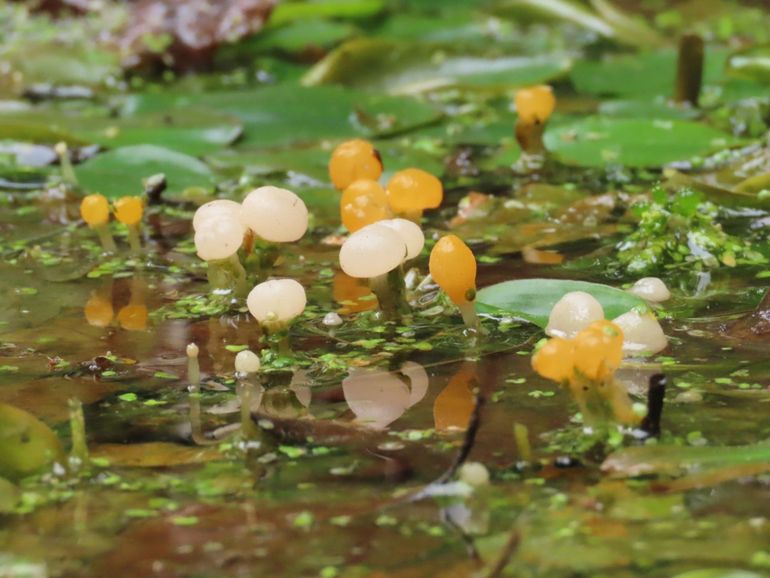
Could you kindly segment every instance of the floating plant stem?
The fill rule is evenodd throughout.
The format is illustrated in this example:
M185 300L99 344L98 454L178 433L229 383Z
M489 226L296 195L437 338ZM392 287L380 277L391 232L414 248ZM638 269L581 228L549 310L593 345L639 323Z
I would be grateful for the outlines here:
M698 105L702 84L704 61L704 43L702 37L696 34L686 34L680 37L677 68L675 101L679 103L687 103L694 107Z
M73 185L77 185L78 183L77 177L69 157L69 150L67 144L64 142L60 142L55 145L54 149L59 159L63 179L67 182Z
M187 374L189 386L191 391L196 390L196 392L200 382L199 349L199 347L194 343L189 343L186 348L186 352L188 360L187 369Z
M89 459L89 453L87 444L85 422L81 400L72 397L69 401L69 416L72 445L70 457L72 462L76 463L78 467L87 463Z

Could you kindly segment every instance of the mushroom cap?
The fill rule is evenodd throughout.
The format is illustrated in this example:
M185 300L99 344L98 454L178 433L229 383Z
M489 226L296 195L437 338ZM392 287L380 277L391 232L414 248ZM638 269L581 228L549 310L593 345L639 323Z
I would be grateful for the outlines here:
M121 223L127 225L136 225L141 221L144 211L143 200L137 196L127 196L119 199L114 203L116 219Z
M384 189L377 181L361 179L354 182L345 189L340 200L340 217L343 225L352 233L368 225L390 217L390 209L387 195Z
M246 375L255 373L259 371L261 364L259 356L251 350L242 350L235 355L234 366L237 373L246 374Z
M412 259L418 256L424 247L425 241L424 233L419 225L409 220L401 218L396 218L379 221L380 224L390 228L397 232L405 242L407 249L406 261Z
M576 291L565 294L553 307L550 313L548 324L545 331L546 335L567 338L572 338L595 321L604 320L604 312L601 304L591 295L582 291Z
M241 212L242 208L240 204L234 201L225 199L218 199L206 203L200 206L195 212L192 223L193 230L197 231L203 222L215 217L224 216L241 221Z
M240 221L232 219L230 214L219 214L204 221L195 233L194 240L198 256L205 261L225 259L235 254L242 244L245 230Z
M106 224L109 220L110 211L108 202L105 196L100 194L91 194L82 199L80 207L80 215L89 226L98 226Z
M625 353L651 355L659 352L667 347L668 341L657 319L651 314L641 314L637 311L632 310L616 318L613 322L622 329L624 337L623 349Z
M629 292L644 299L649 302L656 303L662 302L667 300L672 296L665 283L660 278L654 277L646 277L638 280L629 290Z
M463 482L473 487L480 487L489 484L490 480L490 475L488 470L481 462L465 462L460 468L458 472L458 478Z
M410 403L410 391L406 384L394 374L376 370L355 368L351 370L348 376L342 382L343 393L346 401L351 410L362 424L374 429L383 429L404 414Z
M429 270L432 278L456 305L466 305L475 298L477 265L473 252L460 238L452 234L444 235L434 246L429 257Z
M186 347L186 355L189 357L198 357L199 353L199 348L196 343L190 342Z
M329 174L333 184L338 190L343 190L359 179L366 179L375 180L379 179L383 171L383 166L379 154L372 144L362 139L354 139L342 143L336 147L332 154L329 164Z
M420 169L408 168L394 174L388 183L386 187L390 204L395 212L407 212L439 207L443 199L443 185L437 177Z
M304 312L307 301L304 286L292 279L274 279L258 284L252 289L247 298L247 305L250 312L260 324L269 324L274 323L285 324L290 322Z
M547 85L540 85L522 89L516 92L514 103L517 111L521 120L527 123L531 123L538 122L542 123L548 120L555 108L556 100L551 87Z
M363 228L352 234L344 243L341 248L339 258L342 270L349 276L359 278L371 278L386 274L400 265L404 260L407 254L407 247L402 237L393 229L378 223L374 223Z
M251 191L245 198L242 204L242 217L246 225L258 236L266 241L281 243L297 241L306 233L308 225L308 210L301 198L289 190L272 186L264 186Z

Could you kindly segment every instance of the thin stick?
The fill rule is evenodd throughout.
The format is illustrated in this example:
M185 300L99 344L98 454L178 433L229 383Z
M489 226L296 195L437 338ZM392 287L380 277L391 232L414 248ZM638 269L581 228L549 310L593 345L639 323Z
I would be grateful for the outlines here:
M481 578L498 578L508 565L512 557L518 549L521 542L521 535L518 528L514 527L510 533L507 541L494 563L487 572L483 574Z
M70 456L73 461L77 462L79 466L87 464L89 459L89 453L87 444L85 422L81 401L76 398L71 398L69 402L70 426L72 445Z
M702 84L704 61L704 41L698 34L685 34L680 38L677 69L675 101L679 103L689 103L692 107L697 107Z
M479 393L476 397L474 409L470 417L467 429L464 436L463 443L455 459L448 469L430 485L437 484L444 484L453 478L457 471L465 462L469 456L475 444L477 432L480 426L481 416L481 409L485 402L485 400Z
M647 414L641 424L640 429L645 432L651 437L655 437L659 435L661 430L661 421L667 382L667 377L663 374L656 374L650 377L648 392L648 409Z

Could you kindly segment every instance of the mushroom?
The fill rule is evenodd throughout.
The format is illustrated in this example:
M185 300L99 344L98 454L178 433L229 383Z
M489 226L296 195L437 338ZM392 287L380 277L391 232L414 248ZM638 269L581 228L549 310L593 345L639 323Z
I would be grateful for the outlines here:
M116 219L127 227L129 244L133 253L137 253L141 251L141 246L139 226L144 212L143 200L137 196L126 196L117 200L114 205Z
M242 350L237 353L234 362L235 371L237 376L242 377L247 377L251 374L257 373L260 370L261 364L259 356L251 350Z
M354 182L345 189L340 200L340 216L342 224L352 233L367 225L386 219L391 215L386 192L380 184L373 180L365 180L361 179Z
M372 429L383 429L402 416L410 405L411 392L405 382L393 373L380 371L371 369L353 368L342 383L343 394L348 405L356 417L356 421Z
M230 213L217 213L199 222L194 238L195 246L199 257L207 262L209 281L213 287L234 290L243 290L246 274L237 255L238 250L241 246L246 230L242 223Z
M627 354L650 355L658 353L667 347L668 341L659 323L652 313L641 314L637 311L632 310L616 318L613 322L622 329L624 337L623 349Z
M191 342L186 347L186 353L188 361L187 373L189 385L190 385L191 389L196 389L200 382L199 348L195 343Z
M396 231L406 244L407 250L405 261L413 259L417 257L423 249L425 242L425 237L423 232L419 225L409 220L400 218L381 220L379 224L383 225Z
M242 215L243 221L254 233L258 237L266 241L276 243L284 243L298 241L305 233L308 226L308 210L301 198L289 190L272 186L264 186L251 191L242 202Z
M659 303L670 299L671 294L665 283L660 278L654 277L646 277L638 280L634 284L628 291L633 294L644 299L649 302L654 303Z
M217 199L206 203L200 206L195 212L192 223L194 232L206 221L216 216L225 216L238 221L242 221L241 214L242 209L241 204L231 200L223 199Z
M113 238L109 230L109 220L110 216L109 203L104 195L98 194L92 194L83 198L80 207L80 212L81 216L91 229L95 231L105 252L113 254L116 250L116 246Z
M361 139L354 139L338 145L333 152L329 164L329 174L333 184L339 190L345 190L356 181L363 179L374 181L379 179L383 171L382 161L378 152L371 143Z
M262 327L269 333L285 330L295 318L302 314L306 305L306 295L304 287L294 279L273 279L257 285L252 289L247 298L248 309Z
M402 214L411 220L419 221L424 210L428 209L437 208L441 205L443 198L443 186L440 180L434 176L420 169L408 168L394 174L388 183L386 188L390 205L393 211L398 214Z
M545 149L542 138L545 124L555 109L556 100L551 87L546 85L540 85L519 90L516 94L514 103L518 116L515 127L516 138L523 151L529 155L541 154Z
M450 234L441 238L433 248L430 255L429 266L431 277L447 295L459 308L465 323L470 329L477 329L479 325L475 309L477 263L475 257L469 247L457 236Z
M604 320L604 312L601 304L591 294L581 291L576 291L565 294L551 309L547 326L545 330L546 335L567 338L572 338L595 321Z
M371 287L378 299L381 308L390 318L397 313L403 282L398 275L389 280L389 273L397 270L408 254L408 248L402 236L392 228L375 222L351 234L341 247L339 258L342 271L351 277L368 279Z

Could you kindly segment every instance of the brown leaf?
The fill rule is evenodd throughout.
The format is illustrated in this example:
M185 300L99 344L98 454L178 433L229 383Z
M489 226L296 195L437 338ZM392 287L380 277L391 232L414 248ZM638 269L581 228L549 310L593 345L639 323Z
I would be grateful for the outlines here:
M168 467L201 463L218 459L222 457L217 448L207 447L192 447L163 442L146 442L148 443L125 444L104 444L90 447L91 458L98 458L107 459L111 465L126 467Z

